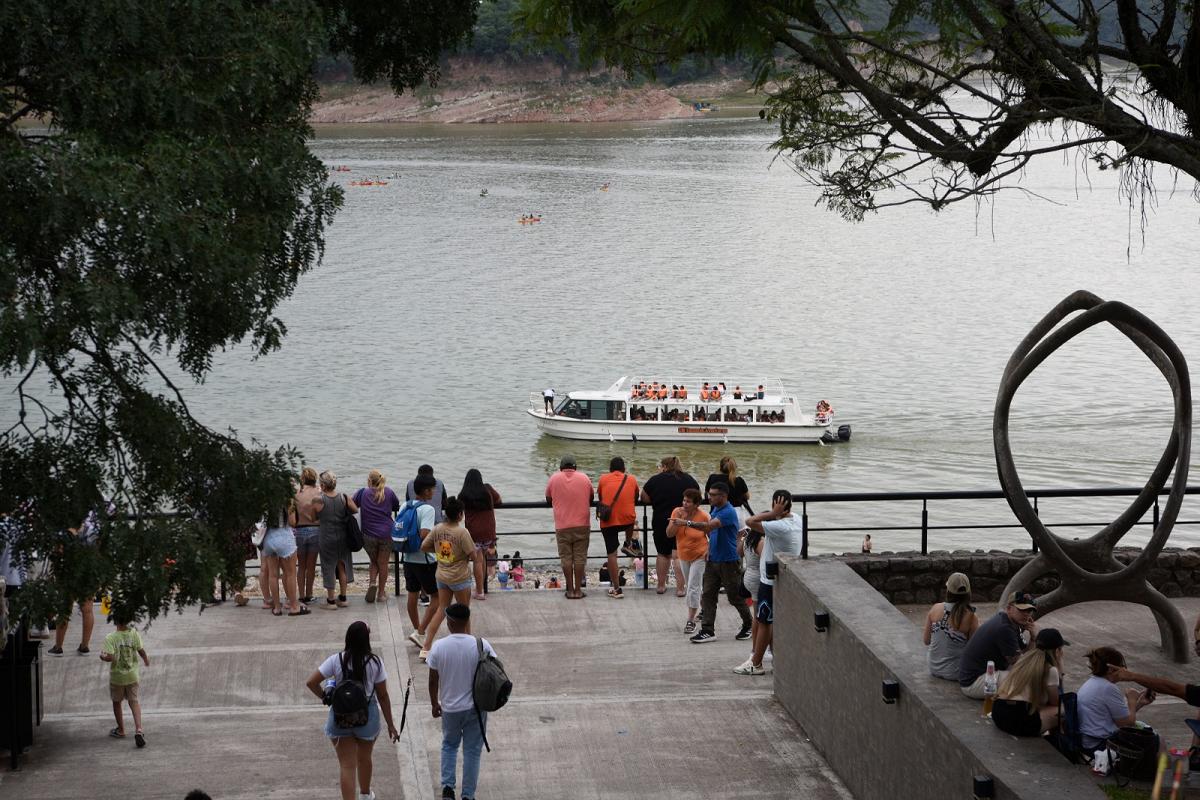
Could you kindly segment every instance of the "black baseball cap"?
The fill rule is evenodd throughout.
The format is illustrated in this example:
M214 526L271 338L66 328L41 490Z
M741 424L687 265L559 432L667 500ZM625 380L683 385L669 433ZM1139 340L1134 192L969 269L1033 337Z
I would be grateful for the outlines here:
M1039 631L1036 637L1035 642L1037 648L1045 651L1054 650L1064 646L1070 645L1070 642L1066 641L1057 629L1047 628Z

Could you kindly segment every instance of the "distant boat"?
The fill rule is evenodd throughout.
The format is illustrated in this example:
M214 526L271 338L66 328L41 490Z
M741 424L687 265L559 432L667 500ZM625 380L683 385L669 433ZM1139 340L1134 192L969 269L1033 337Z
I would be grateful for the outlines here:
M700 400L698 396L708 392L701 380L693 378L669 378L660 385L665 394L667 385L686 387L687 397L649 397L642 393L644 386L623 376L605 391L573 391L557 398L553 411L547 413L542 393L531 393L527 413L534 418L541 432L564 439L603 441L677 441L773 443L830 443L850 439L850 425L833 429L834 410L828 402L821 400L814 415L802 411L796 397L777 379L747 379L738 383L757 388L738 397L728 393Z
M480 191L480 197L487 197L488 195L488 190L485 188Z
M537 223L543 220L540 215L530 215L528 216L523 216L518 220L520 224L526 224Z
M600 188L600 191L604 191L606 192L608 191L610 187L610 183L608 182L604 182Z

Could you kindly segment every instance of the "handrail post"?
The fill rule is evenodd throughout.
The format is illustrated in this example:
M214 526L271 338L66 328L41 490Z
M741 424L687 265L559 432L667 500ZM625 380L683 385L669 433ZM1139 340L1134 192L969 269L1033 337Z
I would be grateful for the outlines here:
M649 569L648 546L649 542L648 537L648 516L646 506L643 504L642 525L642 547L643 573L643 589L648 591L649 585Z
M1158 528L1160 519L1160 509L1158 496L1156 494L1153 510L1153 521L1152 532L1156 532Z
M808 532L809 527L807 509L807 500L802 503L802 513L801 517L802 523L802 535L801 558L806 560L808 556L809 537Z
M927 499L922 499L922 511L921 534L921 553L924 555L928 553L928 518Z
M1031 535L1032 554L1037 555L1039 551L1038 545L1036 539ZM1033 508L1036 516L1040 517L1040 513L1038 505L1038 498L1035 494L1033 498Z
M394 575L393 584L395 597L399 598L401 594L400 584L401 578L400 553L393 548L393 565Z

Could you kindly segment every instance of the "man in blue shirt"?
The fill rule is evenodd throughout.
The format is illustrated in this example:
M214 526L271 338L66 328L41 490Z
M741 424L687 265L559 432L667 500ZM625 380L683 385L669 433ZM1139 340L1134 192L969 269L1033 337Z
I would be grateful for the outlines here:
M685 527L703 528L708 534L709 544L702 585L701 612L701 631L691 637L692 643L705 643L715 640L714 626L719 589L723 586L728 600L737 610L743 624L735 639L742 640L750 639L752 623L748 609L739 597L742 575L737 549L738 523L736 511L728 502L729 486L723 482L716 482L708 489L708 497L712 507L708 522L684 522Z

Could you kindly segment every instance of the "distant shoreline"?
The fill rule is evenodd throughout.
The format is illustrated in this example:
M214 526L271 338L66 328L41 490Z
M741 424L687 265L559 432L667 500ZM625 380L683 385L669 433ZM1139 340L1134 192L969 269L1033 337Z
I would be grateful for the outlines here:
M397 95L387 85L329 84L321 87L321 96L310 113L310 124L413 123L469 124L630 122L695 118L758 116L762 96L752 93L750 81L734 75L717 75L698 81L667 86L652 83L634 84L612 73L566 73L550 62L530 62L518 64L460 59L452 61L439 85ZM711 110L697 110L695 103L710 104Z

